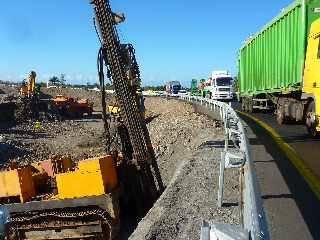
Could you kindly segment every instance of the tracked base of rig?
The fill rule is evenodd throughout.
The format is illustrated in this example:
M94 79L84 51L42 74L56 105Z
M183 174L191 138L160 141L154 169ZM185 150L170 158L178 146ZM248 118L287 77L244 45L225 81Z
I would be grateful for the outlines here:
M118 234L119 226L119 222L111 218L108 212L98 207L87 207L83 208L79 207L80 208L72 208L45 210L26 213L13 214L8 231L7 239L34 239L57 239L115 239Z

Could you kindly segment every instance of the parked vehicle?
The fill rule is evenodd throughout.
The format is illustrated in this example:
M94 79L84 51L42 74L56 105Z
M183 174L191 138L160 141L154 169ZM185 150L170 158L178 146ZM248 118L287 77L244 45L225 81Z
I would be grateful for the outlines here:
M192 79L191 83L190 90L192 96L198 96L199 94L198 84L198 80L196 79Z
M289 120L294 121L305 121L308 130L312 135L316 135L320 130L320 71L320 0L307 1L303 0L297 0L285 9L261 30L255 35L247 40L240 50L238 62L239 70L239 90L242 103L242 110L250 112L256 109L271 109L275 108L278 123L282 124Z
M166 86L166 92L169 94L178 94L178 91L181 90L181 86L180 82L176 81L171 81L167 83Z
M188 95L188 92L184 89L182 89L178 91L178 95Z
M192 79L190 89L190 95L195 96L202 96L203 94L204 89L205 85L205 81L206 81L205 79L201 79L200 78L199 83L197 79Z
M233 80L232 76L227 72L229 71L213 71L211 75L207 81L206 80L205 85L203 93L203 97L205 97L216 100L229 100L229 101L233 99L235 94L234 95L233 84Z
M68 97L62 95L58 95L52 99L52 101L58 111L60 116L73 118L77 118L78 117L82 118L84 114L86 114L91 117L93 110L93 104L89 102L89 100L88 99L84 99L76 100L74 98Z

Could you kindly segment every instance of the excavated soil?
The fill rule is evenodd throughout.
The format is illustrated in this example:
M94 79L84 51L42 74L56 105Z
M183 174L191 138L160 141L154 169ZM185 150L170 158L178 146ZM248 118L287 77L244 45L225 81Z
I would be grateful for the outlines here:
M150 240L161 239L199 239L200 235L200 228L203 220L213 220L233 224L239 224L239 210L237 205L238 187L238 176L237 172L227 172L226 177L225 202L228 207L220 208L217 207L217 188L219 172L219 162L221 151L223 148L223 133L219 122L208 119L207 117L196 113L190 104L173 100L167 100L158 98L146 101L146 109L152 109L153 113L151 115L155 117L149 125L150 132L157 156L160 170L166 187L165 191L154 206L140 223L135 231L129 239L134 240L146 239Z
M29 120L21 124L17 124L13 122L0 121L0 166L5 166L10 161L14 161L21 165L27 164L31 162L48 159L52 155L71 155L73 159L78 160L103 154L104 150L104 144L102 136L103 128L101 120L101 114L94 114L93 117L79 120L66 120L61 122L55 121L42 121L38 128L35 120ZM78 99L88 98L94 105L94 110L100 110L100 93L83 89L61 88L41 88L41 98L49 98L60 94ZM17 96L18 92L17 87L1 84L0 87L1 92L0 97L6 99L11 96ZM8 103L1 103L0 110L8 109Z
M41 88L41 91L43 94L51 96L62 95L75 98L76 99L89 99L89 101L93 103L95 108L100 110L101 100L100 96L100 92L99 92L92 90L81 89L71 88Z
M239 210L237 205L238 189L238 172L228 172L226 176L225 198L228 207L218 208L216 204L220 154L223 148L223 132L219 122L197 113L190 104L171 99L159 98L146 98L146 105L148 126L162 176L166 189L154 206L140 223L129 239L199 239L201 222L205 219L235 224L239 224ZM73 159L77 160L104 154L104 146L102 134L103 126L101 119L93 117L92 119L73 120L66 120L62 122L40 122L40 129L36 128L36 123L31 121L18 125L10 125L10 123L0 123L0 164L5 165L9 161L14 160L19 164L23 165L30 162L48 159L50 155L55 154L71 155ZM76 93L79 98L92 96L85 93ZM98 103L99 96L95 92L95 98Z

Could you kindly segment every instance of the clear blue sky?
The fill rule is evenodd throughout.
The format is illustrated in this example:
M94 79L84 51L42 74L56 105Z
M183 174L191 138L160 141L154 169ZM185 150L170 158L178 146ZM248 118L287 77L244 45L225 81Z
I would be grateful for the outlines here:
M143 84L161 84L169 80L178 80L187 86L192 78L207 77L212 70L217 69L222 70L226 69L235 74L237 70L236 61L238 49L246 38L257 31L284 7L293 0L245 1L226 1L204 0L200 1L174 0L151 1L147 0L111 0L113 11L126 13L127 21L120 26L119 33L120 39L134 44L138 60L141 68ZM53 75L66 74L68 81L74 83L85 83L89 81L93 83L97 80L96 65L96 57L99 46L92 22L93 12L88 0L22 0L18 1L1 1L0 28L0 79L17 81L22 79L30 70L34 70L38 73L39 81L46 80Z

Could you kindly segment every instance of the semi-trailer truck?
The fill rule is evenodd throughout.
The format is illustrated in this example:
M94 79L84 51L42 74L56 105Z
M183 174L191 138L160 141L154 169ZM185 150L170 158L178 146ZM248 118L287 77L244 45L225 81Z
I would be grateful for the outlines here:
M248 39L240 49L238 61L238 67L239 91L243 111L251 112L256 109L274 109L278 123L282 124L289 121L305 122L308 132L314 136L320 132L320 0L296 0L257 33Z

